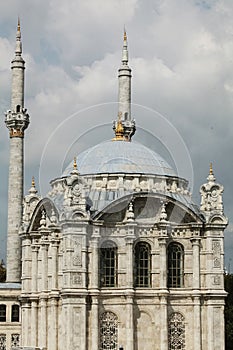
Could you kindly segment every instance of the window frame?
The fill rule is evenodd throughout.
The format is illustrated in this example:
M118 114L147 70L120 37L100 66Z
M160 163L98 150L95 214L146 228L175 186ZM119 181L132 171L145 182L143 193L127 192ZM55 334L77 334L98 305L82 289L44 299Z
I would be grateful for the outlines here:
M140 241L135 244L134 251L134 287L137 288L150 288L151 286L151 247L149 243L144 241ZM145 257L145 253L147 253L147 257Z
M180 288L184 287L184 248L182 244L178 242L173 242L168 245L167 252L167 284L168 288Z
M99 261L99 284L100 288L104 287L105 288L112 288L117 287L118 278L117 274L118 266L118 250L117 246L114 242L110 241L105 241L100 248Z
M6 322L6 314L7 308L6 304L0 304L0 322Z
M11 322L20 322L20 306L17 304L13 304L11 307ZM14 316L14 313L16 309L17 306L17 318L15 314Z

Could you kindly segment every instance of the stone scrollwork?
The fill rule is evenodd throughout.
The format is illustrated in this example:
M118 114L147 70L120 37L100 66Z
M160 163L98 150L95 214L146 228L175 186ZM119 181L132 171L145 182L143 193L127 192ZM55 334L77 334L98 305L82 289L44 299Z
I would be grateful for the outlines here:
M219 241L215 240L212 242L213 258L213 267L216 268L220 268L221 266L221 246Z
M212 211L220 213L218 214L223 214L223 207L222 194L224 189L222 185L216 183L215 178L213 174L212 167L211 167L209 175L207 178L208 182L206 184L202 185L200 189L201 199L201 208L200 206L201 211L206 212L210 212Z

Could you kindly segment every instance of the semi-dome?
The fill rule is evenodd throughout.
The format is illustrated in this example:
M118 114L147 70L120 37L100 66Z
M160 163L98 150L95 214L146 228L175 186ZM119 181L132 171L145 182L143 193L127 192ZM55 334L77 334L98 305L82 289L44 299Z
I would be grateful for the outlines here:
M77 164L78 170L81 175L108 173L112 174L116 173L137 174L150 174L161 175L176 176L175 172L172 168L160 155L141 144L136 142L116 141L108 140L86 150L77 156ZM64 175L68 175L73 169L73 163L70 163L65 171Z

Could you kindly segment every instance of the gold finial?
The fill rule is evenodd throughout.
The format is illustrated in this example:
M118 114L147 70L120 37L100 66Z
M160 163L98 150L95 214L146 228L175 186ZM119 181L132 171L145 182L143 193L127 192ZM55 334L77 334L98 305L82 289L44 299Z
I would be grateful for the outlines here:
M76 157L74 157L73 168L75 170L77 170L77 162Z
M32 180L31 185L33 187L35 187L35 180L34 176L32 176Z
M127 36L125 26L124 29L124 41L127 41Z
M122 124L121 117L122 117L122 113L120 112L118 113L118 117L117 124L115 130L115 138L112 139L115 141L125 140L124 133L124 128Z
M213 170L212 161L210 164L209 175L213 175Z
M19 33L21 29L20 26L20 19L18 15L18 21L17 30Z

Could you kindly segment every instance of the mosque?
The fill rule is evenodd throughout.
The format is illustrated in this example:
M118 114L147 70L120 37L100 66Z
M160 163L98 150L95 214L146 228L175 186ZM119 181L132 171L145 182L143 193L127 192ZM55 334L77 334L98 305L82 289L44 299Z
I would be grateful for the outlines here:
M29 124L29 115L24 105L24 79L25 63L22 57L21 30L18 23L15 54L11 64L12 74L11 110L6 112L5 123L9 131L10 154L9 159L8 224L7 249L7 281L0 284L0 350L20 349L71 350L174 350L224 350L224 303L226 295L224 288L224 231L228 221L224 215L222 198L223 186L217 183L211 165L206 183L200 187L201 202L199 206L193 203L187 180L178 176L173 168L160 155L132 139L137 127L131 116L131 70L128 64L128 50L126 33L124 33L122 60L118 73L119 89L118 93L119 109L113 128L115 134L112 139L94 146L75 157L64 173L51 181L51 190L44 199L39 197L33 180L28 195L23 195L24 169L24 136Z

